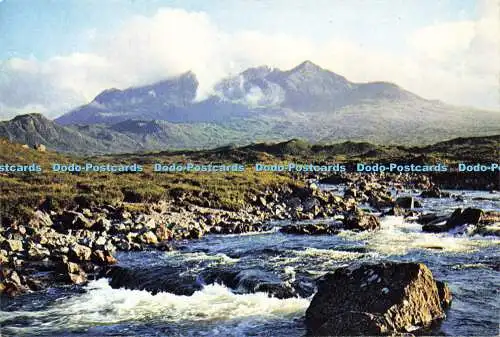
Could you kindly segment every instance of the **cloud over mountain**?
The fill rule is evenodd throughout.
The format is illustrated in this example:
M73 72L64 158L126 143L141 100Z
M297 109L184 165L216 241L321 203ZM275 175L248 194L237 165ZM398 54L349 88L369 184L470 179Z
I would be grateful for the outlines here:
M90 51L58 56L46 60L28 59L13 59L0 61L0 117L6 118L17 113L36 110L55 117L75 106L89 101L104 89L143 85L191 71L195 73L199 82L197 95L199 100L212 93L214 84L225 76L237 74L248 67L266 65L288 69L307 59L358 82L381 80L394 82L426 98L442 99L450 103L499 109L500 105L498 95L499 53L500 43L498 39L498 4L494 1L483 1L477 20L444 22L416 30L407 40L402 52L377 49L340 39L332 32L328 41L318 42L305 36L259 31L225 31L205 13L168 8L159 9L153 16L137 16L125 22L119 30L112 32L93 32L87 37L92 40ZM254 92L250 99L257 99L260 92Z

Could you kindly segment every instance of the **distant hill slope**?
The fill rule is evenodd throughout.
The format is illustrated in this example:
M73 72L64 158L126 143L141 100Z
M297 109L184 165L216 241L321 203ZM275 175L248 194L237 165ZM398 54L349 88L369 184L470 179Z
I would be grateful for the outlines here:
M425 146L414 147L399 145L378 145L368 142L355 142L351 141L314 144L301 139L295 139L279 142L252 142L248 139L242 138L243 132L229 131L215 124L174 124L163 121L127 121L108 126L102 125L76 126L66 127L60 126L38 114L32 114L15 117L12 121L0 122L0 138L5 138L11 142L30 145L43 144L50 150L80 155L90 155L128 153L134 156L150 158L184 154L194 159L207 161L229 160L247 162L254 162L275 157L281 158L292 157L307 160L328 160L343 157L348 160L355 157L389 159L394 158L414 160L415 156L430 156L455 160L484 161L497 162L500 157L500 134L490 136L457 138ZM212 144L212 147L200 147L196 150L190 150L193 136L203 140L205 144ZM233 146L221 146L231 140L245 140L244 145L234 142ZM169 151L161 151L168 147ZM233 138L227 138L228 133Z
M32 146L36 144L43 144L50 149L63 152L82 153L105 153L117 141L119 141L123 150L128 151L135 150L138 144L130 139L125 140L123 135L118 133L108 136L107 139L98 139L73 129L61 126L46 118L39 114L18 115L12 120L4 122L0 122L0 137L4 137L13 142L24 143Z
M18 116L9 121L0 122L0 136L11 141L32 146L36 144L43 144L49 149L61 152L92 155L110 153L127 153L156 150L198 148L212 148L234 142L251 142L240 132L225 128L219 125L203 123L191 124L176 124L164 121L138 121L128 120L110 126L98 124L92 125L80 125L62 126L46 118L40 114L29 114Z

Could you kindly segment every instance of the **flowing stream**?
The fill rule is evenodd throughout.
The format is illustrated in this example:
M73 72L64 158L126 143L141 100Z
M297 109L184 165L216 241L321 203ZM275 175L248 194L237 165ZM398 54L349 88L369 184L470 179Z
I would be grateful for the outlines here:
M402 217L383 217L381 230L374 232L360 232L342 231L339 235L307 236L284 234L277 230L283 223L276 222L273 230L265 233L236 235L208 235L198 240L183 242L178 251L168 252L151 251L118 253L117 257L121 266L170 266L179 275L199 275L208 269L222 267L275 278L284 282L300 281L307 287L314 288L314 279L331 270L355 262L390 260L423 262L430 268L436 278L448 282L455 298L445 320L433 329L432 334L447 335L472 335L491 336L498 335L500 305L499 296L500 274L499 270L500 258L499 249L500 241L497 237L449 233L434 234L422 232L419 224L404 221ZM0 336L261 336L305 336L303 317L311 300L310 296L284 299L270 298L266 292L249 293L244 287L232 289L220 284L206 284L201 277L202 289L189 296L160 293L155 295L143 290L111 289L106 279L94 280L84 287L72 286L62 287L2 300L0 310ZM465 200L443 199L422 199L424 210L442 213L450 212L457 207L478 207L483 209L500 211L500 195L486 192L460 191Z

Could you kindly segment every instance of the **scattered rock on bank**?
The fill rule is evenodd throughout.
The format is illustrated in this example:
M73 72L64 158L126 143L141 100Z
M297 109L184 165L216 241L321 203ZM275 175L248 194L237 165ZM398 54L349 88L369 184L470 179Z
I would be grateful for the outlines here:
M14 296L27 290L28 289L24 286L20 276L19 276L17 272L11 269L2 267L0 271L0 294L4 293L10 296Z
M445 318L443 304L451 303L451 295L446 285L435 281L430 270L424 264L416 263L403 263L387 262L374 265L369 264L340 268L333 272L325 275L318 283L318 290L306 312L306 323L309 334L322 336L331 335L374 335L410 332L429 325L433 322Z

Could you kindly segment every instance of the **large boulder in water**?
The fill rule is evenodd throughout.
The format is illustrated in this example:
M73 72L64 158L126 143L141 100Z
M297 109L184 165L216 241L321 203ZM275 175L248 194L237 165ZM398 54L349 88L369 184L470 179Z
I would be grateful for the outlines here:
M220 268L216 267L205 270L199 275L192 273L188 275L183 267L163 266L141 267L130 268L119 266L112 266L101 275L109 278L109 283L112 288L123 288L137 290L145 290L155 294L162 292L167 292L179 295L185 295L190 296L196 291L202 289L204 284L220 283L232 289L237 293L247 293L264 292L273 297L280 298L284 298L297 297L299 292L301 292L300 284L291 284L282 280L278 275L267 271L256 269L251 269L239 270L231 268Z
M404 263L386 262L375 265L366 264L341 268L331 273L326 274L318 283L318 290L306 312L306 323L309 333L315 335L377 335L409 332L429 325L434 321L446 318L442 304L451 302L451 294L444 283L438 285L431 272L424 264L416 263ZM440 299L440 294L447 298Z
M422 207L421 203L414 198L410 196L406 196L404 197L400 197L396 199L396 205L402 208L407 209L420 208Z
M280 232L288 234L311 235L338 234L340 225L333 223L311 223L309 224L289 224L284 226L280 228Z
M364 212L358 209L358 210L347 215L344 220L344 227L347 229L357 231L363 231L367 230L369 231L376 230L380 228L380 223L378 219L375 215L368 214L364 214Z
M454 213L450 217L446 223L449 228L453 228L459 226L467 224L473 225L477 225L480 221L483 214L483 211L480 209L472 208L468 208L463 211L459 208L457 208Z
M238 272L235 276L233 282L235 291L245 293L249 293L264 292L271 296L282 299L285 298L296 297L295 290L291 285L282 281L278 275L258 269L246 269Z
M450 197L450 194L448 192L444 192L442 191L437 187L433 187L433 188L422 191L420 195L418 195L422 198L446 198Z
M438 218L428 223L423 225L422 230L426 232L432 232L434 233L445 232L460 226L469 225L473 225L475 226L479 224L481 220L484 213L481 209L472 208L468 208L462 211L462 208L457 208L446 220L444 224L442 218Z
M119 266L115 266L110 268L106 271L104 276L110 279L109 283L112 288L123 288L135 290L146 290L154 294L161 292L167 292L179 295L191 295L196 291L201 289L202 285L195 276L189 275L181 275L182 270L169 266L161 266L129 268Z

